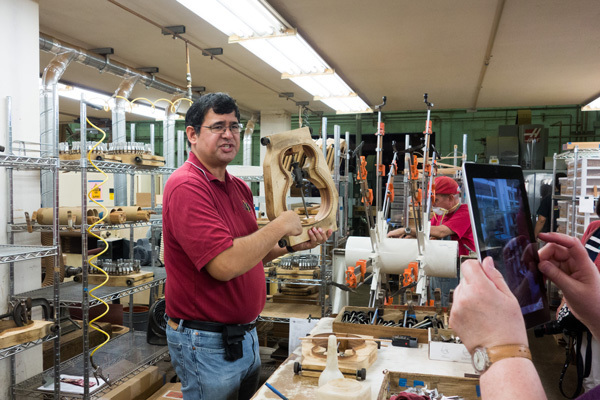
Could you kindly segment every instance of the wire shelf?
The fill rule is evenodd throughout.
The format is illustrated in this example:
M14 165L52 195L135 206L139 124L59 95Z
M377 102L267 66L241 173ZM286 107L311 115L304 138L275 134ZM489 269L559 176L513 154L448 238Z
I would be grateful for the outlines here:
M56 247L50 246L36 246L14 245L0 245L0 263L5 263L22 261L56 255L57 251Z
M154 271L154 280L139 285L127 287L103 286L94 291L94 295L106 302L108 302L158 286L162 284L166 281L166 273L163 267L155 267L154 269L150 268L142 268L142 271ZM83 289L81 283L71 281L69 282L61 283L59 288L60 292L60 306L70 308L82 308L81 304L83 299ZM54 290L52 286L46 287L23 293L17 294L13 297L17 299L38 298L45 298L53 305L53 296ZM98 300L89 297L89 308L101 304ZM90 289L95 285L88 285Z
M167 356L168 352L167 346L159 346L147 344L146 332L136 330L117 337L98 350L94 355L94 362L102 368L104 375L108 376L113 386L106 386L90 395L91 399L100 398L119 384L131 378ZM14 386L15 394L26 396L26 398L45 398L51 394L47 391L36 390L45 383L54 381L54 370L50 369ZM80 376L84 368L84 356L80 355L60 364L61 374L76 375ZM60 393L60 399L82 399L84 395ZM90 373L90 380L95 378Z

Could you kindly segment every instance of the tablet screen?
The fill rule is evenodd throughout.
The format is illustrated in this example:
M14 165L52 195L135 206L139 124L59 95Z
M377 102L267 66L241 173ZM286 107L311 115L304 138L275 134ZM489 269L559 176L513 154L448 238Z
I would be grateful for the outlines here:
M478 164L476 168L465 163L465 172L472 224L475 235L477 251L481 260L489 256L494 260L495 266L502 274L508 286L518 300L528 328L550 320L542 273L538 269L539 260L537 250L537 244L534 237L521 167L503 166L490 166Z

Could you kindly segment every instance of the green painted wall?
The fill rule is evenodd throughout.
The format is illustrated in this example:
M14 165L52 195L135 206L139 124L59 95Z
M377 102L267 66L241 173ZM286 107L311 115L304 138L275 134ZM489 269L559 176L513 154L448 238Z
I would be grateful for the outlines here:
M453 152L454 144L458 145L458 151L462 152L463 134L467 134L467 159L474 162L476 154L480 159L484 151L483 139L488 136L497 136L499 125L515 125L518 108L504 109L483 109L476 112L468 112L464 110L437 110L433 108L431 113L432 129L436 134L436 147L441 154L446 155ZM579 106L531 107L531 124L543 124L549 131L548 152L547 156L552 156L556 152L560 152L561 145L567 142L600 141L600 112L581 112ZM382 119L386 133L400 133L423 132L425 128L426 110L421 111L403 112L382 112ZM333 135L334 125L340 125L343 139L345 131L350 131L353 142L355 132L362 131L362 135L374 134L377 130L377 113L364 114L359 118L355 115L323 115L328 118L327 129L329 136ZM321 118L311 116L308 120L316 135L321 133ZM298 121L297 116L292 118L292 125L297 127Z
M458 145L458 151L462 152L463 134L467 134L467 159L474 162L476 156L481 162L485 146L483 140L488 136L497 136L499 125L512 125L516 123L518 108L502 109L481 109L476 112L468 112L464 110L438 110L433 108L431 114L432 128L436 135L436 147L443 156L453 152L454 144ZM567 142L586 141L600 141L600 112L581 112L579 106L552 106L531 108L531 124L543 124L549 131L548 152L547 156L552 156L556 152L561 152L561 145ZM375 134L378 115L375 113L358 115L324 115L328 120L328 135L333 136L334 125L340 125L342 137L347 130L351 135L351 148L355 146L355 134L370 135ZM382 119L385 124L386 133L399 133L422 132L425 127L426 109L422 111L400 112L382 112ZM149 143L151 122L136 122L136 141ZM252 158L252 165L259 165L260 143L260 125L257 124L253 133ZM155 153L162 156L162 122L155 122ZM320 135L322 118L317 116L305 117L305 123L312 127L314 136ZM232 164L241 165L243 158L243 145ZM292 117L292 129L298 127L298 115ZM184 130L184 121L177 121L175 130ZM78 124L69 124L72 131L79 128ZM67 139L78 140L77 134ZM130 127L128 122L127 132L129 137ZM91 136L89 140L96 140Z

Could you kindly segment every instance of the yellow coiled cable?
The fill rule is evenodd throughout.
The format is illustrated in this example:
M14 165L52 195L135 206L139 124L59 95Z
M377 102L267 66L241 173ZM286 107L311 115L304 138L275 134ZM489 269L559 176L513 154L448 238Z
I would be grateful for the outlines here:
M102 138L92 147L88 153L88 161L97 171L104 175L104 179L100 184L96 184L87 194L87 197L93 202L104 210L103 217L89 226L87 232L101 241L105 244L105 248L100 253L96 254L89 258L88 262L91 266L105 275L105 280L100 284L96 286L88 292L90 296L106 306L106 310L101 314L89 322L89 327L101 333L106 337L105 341L95 348L90 354L90 360L95 371L97 368L92 359L93 355L110 340L110 335L101 329L92 324L108 313L109 307L107 303L93 294L93 292L108 282L109 278L108 274L101 268L95 265L93 261L106 252L108 248L108 244L106 240L92 232L92 229L97 225L103 222L108 216L108 210L91 196L92 192L107 182L108 176L105 172L98 168L92 159L91 154L98 145L103 142L106 137L106 132L94 125L90 120L86 118L87 123L103 134Z

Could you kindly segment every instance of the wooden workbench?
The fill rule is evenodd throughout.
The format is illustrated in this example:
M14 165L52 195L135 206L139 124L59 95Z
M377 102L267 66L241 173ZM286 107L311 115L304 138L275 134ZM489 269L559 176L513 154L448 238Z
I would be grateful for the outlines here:
M382 346L378 351L375 363L368 368L365 383L371 385L371 400L376 400L384 377L383 370L400 371L461 377L466 374L473 374L474 370L471 364L454 362L428 360L428 344L419 344L419 348L409 348L395 347L390 344L386 347ZM311 400L316 399L316 391L318 387L318 378L306 377L294 374L294 363L301 360L300 348L297 348L291 356L286 359L267 381L289 399L300 400ZM322 318L310 334L332 332L333 318ZM280 398L263 384L251 399L267 399L276 400Z

